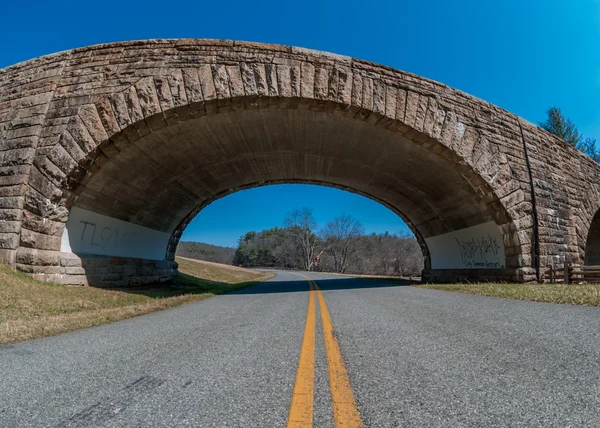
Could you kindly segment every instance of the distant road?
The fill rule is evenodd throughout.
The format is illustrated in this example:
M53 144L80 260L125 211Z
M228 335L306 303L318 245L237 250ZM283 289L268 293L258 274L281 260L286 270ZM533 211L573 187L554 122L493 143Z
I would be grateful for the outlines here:
M390 427L485 426L568 427L600 427L600 309L529 302L420 289L383 282L321 274L281 271L270 281L233 293L111 324L31 342L0 347L0 427L39 426L88 427L92 426L247 427L307 426L330 427L345 419L347 426Z

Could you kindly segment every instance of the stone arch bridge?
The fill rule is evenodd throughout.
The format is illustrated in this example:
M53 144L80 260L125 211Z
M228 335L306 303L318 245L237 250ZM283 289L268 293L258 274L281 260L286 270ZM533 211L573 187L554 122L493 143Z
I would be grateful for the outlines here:
M426 256L425 281L489 280L535 281L550 262L600 263L600 166L556 137L502 109L437 82L362 60L303 48L233 41L181 39L137 41L85 47L38 58L0 70L0 255L7 263L39 279L70 284L125 285L167 280L176 272L174 253L181 234L192 218L211 201L240 189L272 183L293 182L324 184L353 191L377 200L401 215L416 235Z

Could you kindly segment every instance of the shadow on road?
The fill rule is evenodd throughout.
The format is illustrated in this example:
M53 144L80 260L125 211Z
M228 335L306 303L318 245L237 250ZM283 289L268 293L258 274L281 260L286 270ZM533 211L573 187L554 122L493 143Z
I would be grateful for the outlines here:
M202 294L210 293L215 295L226 294L257 294L305 292L309 290L309 282L299 276L297 280L270 280L256 284L252 282L236 284L229 284L199 279L180 273L174 283L153 284L136 287L126 287L115 289L125 293L142 295L153 298L169 297L179 295ZM343 277L333 277L325 279L314 279L323 291L334 290L363 289L398 287L404 287L418 282L398 279L361 278ZM182 283L186 278L190 280L188 284Z
M409 286L416 283L416 281L403 280L395 279L391 280L381 279L336 277L329 279L316 279L314 280L323 291L334 290L365 289L399 287ZM298 280L288 281L283 281L273 280L261 283L254 286L235 291L229 294L254 294L277 293L305 292L310 289L308 281L299 278Z

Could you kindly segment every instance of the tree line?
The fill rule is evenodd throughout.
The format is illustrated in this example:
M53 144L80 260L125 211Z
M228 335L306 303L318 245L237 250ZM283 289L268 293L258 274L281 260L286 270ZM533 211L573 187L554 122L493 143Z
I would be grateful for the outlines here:
M231 265L235 255L236 249L232 247L225 247L198 242L186 241L182 241L178 244L176 255L182 257L190 258Z
M323 229L317 231L317 225L310 208L293 209L285 218L284 227L276 227L259 232L253 231L248 232L240 238L232 263L248 267L267 267L345 273L380 274L386 275L413 276L420 275L423 268L423 257L421 249L415 238L409 235L383 234L366 234L363 225L357 220L348 215L339 216L328 222Z
M386 232L382 234L366 234L363 225L357 220L348 215L336 217L319 231L311 209L303 208L290 211L284 221L284 227L276 227L258 232L250 231L240 237L237 248L225 247L196 242L184 241L180 242L177 249L177 256L248 267L265 267L342 273L411 276L419 276L423 268L423 257L421 249L415 238L410 235L397 235Z

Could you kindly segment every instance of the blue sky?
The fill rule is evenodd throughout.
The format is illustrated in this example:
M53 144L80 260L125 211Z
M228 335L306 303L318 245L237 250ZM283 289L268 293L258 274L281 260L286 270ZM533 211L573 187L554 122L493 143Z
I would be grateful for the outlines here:
M294 208L308 207L313 209L313 214L318 224L319 229L323 227L336 216L349 214L361 222L369 233L382 233L386 231L399 234L411 232L402 220L390 210L378 203L362 196L345 191L315 185L281 184L261 187L237 192L214 202L199 213L188 227L182 239L213 243L219 245L234 246L240 236L250 230L258 230L283 225L286 214Z
M557 105L571 118L585 135L600 139L600 0L504 0L500 1L464 0L377 1L283 1L161 2L149 0L143 2L106 0L102 2L58 1L22 1L3 4L0 31L0 67L45 54L82 46L113 41L168 37L222 38L286 44L324 50L370 60L429 77L494 103L533 122L541 121L548 106ZM218 201L201 213L188 229L184 239L195 237L217 243L236 243L217 231L238 228L245 217L257 219L247 227L260 230L281 221L282 213L264 210L274 200L294 201L293 206L312 206L319 218L329 218L339 214L340 209L362 218L369 231L385 229L396 231L402 224L374 206L372 202L353 195L338 196L340 191L281 186L253 190ZM236 197L257 201L251 214L247 208L233 218ZM314 197L323 194L318 207Z

